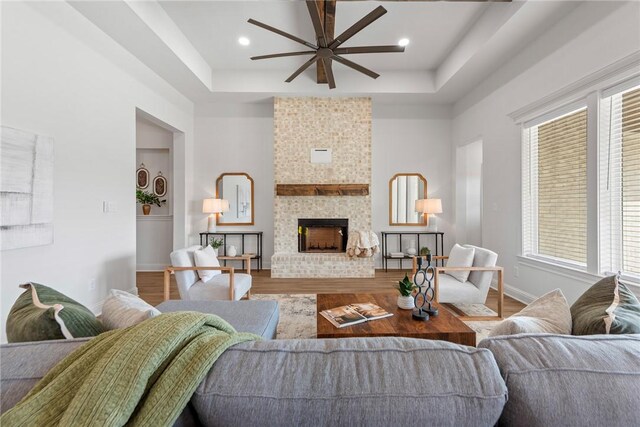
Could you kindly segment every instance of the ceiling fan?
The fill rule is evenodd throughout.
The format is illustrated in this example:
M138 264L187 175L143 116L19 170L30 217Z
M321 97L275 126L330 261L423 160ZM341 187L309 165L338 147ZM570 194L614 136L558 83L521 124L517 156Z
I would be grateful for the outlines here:
M290 76L284 81L288 83L292 81L300 74L315 63L322 64L325 71L328 85L331 90L336 87L331 62L336 61L375 79L380 75L341 56L348 54L382 53L395 52L404 52L404 47L396 45L382 46L339 47L345 42L386 13L385 7L379 6L332 40L325 30L326 26L320 15L316 1L306 1L318 44L313 44L293 35L250 18L249 23L268 30L306 46L311 50L271 54L251 57L252 60L257 60L282 57L305 55L313 56L308 60Z

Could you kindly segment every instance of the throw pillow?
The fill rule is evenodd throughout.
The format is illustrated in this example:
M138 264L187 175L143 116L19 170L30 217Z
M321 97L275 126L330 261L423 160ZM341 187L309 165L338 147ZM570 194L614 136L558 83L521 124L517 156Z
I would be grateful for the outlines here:
M475 249L465 247L455 244L450 253L447 262L447 267L471 267L473 264ZM445 273L453 277L457 280L463 283L467 281L471 271L451 271Z
M619 282L618 276L610 276L599 281L586 291L571 307L571 312L573 320L573 335L610 334L631 334L640 333L640 303L634 294L624 285Z
M569 305L560 288L545 294L531 303L521 311L504 320L490 331L489 336L510 335L525 333L542 333L563 334L567 335L571 334L572 326L572 319Z
M204 249L194 251L194 258L196 267L219 267L220 265L216 255L212 247L207 245ZM200 278L203 282L207 282L217 275L221 274L221 270L198 270L198 274Z
M6 328L8 342L20 342L78 338L95 336L105 331L104 327L92 312L81 304L59 292L46 286L35 283L28 283L19 286L27 290L18 297L10 311L7 319Z
M105 302L102 309L101 319L104 326L108 330L123 328L135 325L160 314L160 311L135 295L125 291L113 289L109 297Z

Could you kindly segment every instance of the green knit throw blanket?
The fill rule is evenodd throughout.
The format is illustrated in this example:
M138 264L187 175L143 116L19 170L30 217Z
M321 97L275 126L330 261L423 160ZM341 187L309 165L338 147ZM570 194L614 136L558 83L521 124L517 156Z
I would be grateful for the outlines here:
M0 417L0 424L4 426L30 425L35 426L121 426L126 424L134 426L171 426L188 403L192 395L219 356L229 347L241 342L259 339L256 335L236 332L232 326L218 316L192 312L176 312L163 314L132 327L103 333L80 347L60 362L14 407Z

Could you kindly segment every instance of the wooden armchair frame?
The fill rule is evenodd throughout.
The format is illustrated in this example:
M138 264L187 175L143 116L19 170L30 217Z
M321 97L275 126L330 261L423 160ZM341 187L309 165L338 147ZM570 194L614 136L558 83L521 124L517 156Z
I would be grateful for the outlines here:
M497 316L468 316L460 309L449 303L442 303L448 308L458 314L461 320L499 320L503 319L504 291L504 268L499 266L489 267L437 267L436 265L434 275L434 298L436 303L439 303L439 274L449 271L486 271L497 272L498 277L497 284L498 299L497 304ZM412 260L412 280L417 271L417 257L414 256ZM432 256L432 261L447 260L449 256Z
M217 267L181 267L167 266L164 271L164 301L168 301L170 298L170 281L171 275L178 271L216 270L227 272L229 275L229 297L232 302L235 296L234 283L234 277L235 269L232 267L221 266ZM224 256L218 257L218 259L225 260L244 260L246 264L246 274L251 274L251 264L250 266L251 255L247 255L245 256L232 257ZM246 294L248 300L250 297L250 290L248 290Z

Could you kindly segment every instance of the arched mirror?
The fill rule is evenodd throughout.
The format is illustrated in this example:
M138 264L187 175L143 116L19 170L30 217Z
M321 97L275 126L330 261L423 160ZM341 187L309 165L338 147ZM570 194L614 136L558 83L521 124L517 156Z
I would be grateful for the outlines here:
M254 181L247 173L223 173L218 178L216 182L216 198L229 201L229 210L217 216L217 225L226 226L254 225Z
M415 210L415 206L416 200L427 198L427 181L421 174L415 173L398 173L393 176L389 182L389 224L392 226L422 226L426 225L426 221L423 215Z

